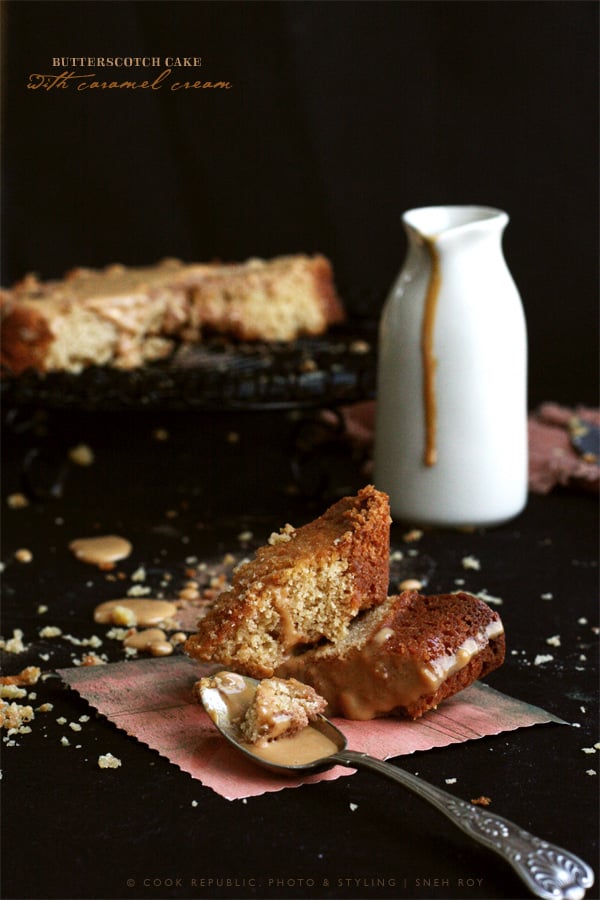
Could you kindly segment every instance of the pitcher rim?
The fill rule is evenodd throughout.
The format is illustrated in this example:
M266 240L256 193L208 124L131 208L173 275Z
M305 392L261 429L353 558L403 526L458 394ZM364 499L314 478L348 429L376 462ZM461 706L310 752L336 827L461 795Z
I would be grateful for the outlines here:
M411 208L403 212L401 219L404 226L427 238L435 239L449 232L484 226L493 223L495 227L504 228L509 220L508 212L500 208L482 204L438 204ZM420 227L413 221L416 214L432 215L437 214L441 216L456 217L456 221L450 221L437 228L428 228Z

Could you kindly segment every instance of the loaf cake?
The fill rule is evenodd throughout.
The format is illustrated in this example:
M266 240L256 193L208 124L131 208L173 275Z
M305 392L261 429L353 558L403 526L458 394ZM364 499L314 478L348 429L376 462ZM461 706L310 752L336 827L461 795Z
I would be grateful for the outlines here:
M294 679L270 678L259 682L253 699L240 723L240 730L246 742L253 744L265 744L283 737L290 737L302 730L324 710L327 704L326 700L319 696L313 688Z
M306 646L325 640L334 642L343 638L352 619L361 611L380 604L386 599L389 576L389 540L390 520L388 496L368 485L353 496L342 498L315 520L299 528L287 525L269 538L269 543L257 551L255 558L238 567L232 578L231 588L220 595L212 609L199 623L197 633L188 639L184 649L191 657L221 664L257 678L270 677L286 659Z
M205 333L216 332L247 340L290 341L304 334L317 335L344 319L343 307L335 289L331 264L322 256L291 255L268 260L252 259L240 264L186 264L176 260L165 260L155 266L136 268L113 265L101 270L77 268L60 280L43 282L30 275L10 289L0 291L0 315L2 326L0 362L6 372L16 375L30 368L40 372L63 371L75 373L90 365L107 365L127 369L170 355L175 341L198 342Z
M394 715L415 719L502 664L505 652L504 630L499 615L480 599L465 592L428 596L421 595L415 591L404 591L356 619L341 639L309 650L282 663L275 672L280 677L293 677L310 685L328 701L327 714L362 720Z

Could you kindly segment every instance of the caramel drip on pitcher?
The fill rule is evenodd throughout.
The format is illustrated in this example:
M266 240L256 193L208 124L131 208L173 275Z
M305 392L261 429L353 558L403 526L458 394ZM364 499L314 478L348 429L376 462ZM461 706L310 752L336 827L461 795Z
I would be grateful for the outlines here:
M435 466L437 459L437 411L435 386L437 362L433 350L434 329L441 278L439 254L434 241L430 238L425 237L424 241L430 257L431 270L425 298L421 334L421 347L423 366L423 393L425 420L425 435L424 464L429 467Z

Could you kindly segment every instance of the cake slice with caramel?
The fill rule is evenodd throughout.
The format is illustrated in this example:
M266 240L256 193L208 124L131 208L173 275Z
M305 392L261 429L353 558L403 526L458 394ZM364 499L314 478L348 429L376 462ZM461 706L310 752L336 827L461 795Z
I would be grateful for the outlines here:
M394 715L415 719L501 665L505 654L504 628L498 614L479 598L465 592L428 596L406 590L355 620L342 640L314 648L301 655L288 660L277 669L277 676L297 678L310 685L328 701L327 714L362 720Z
M190 656L204 661L215 662L257 678L270 677L290 656L322 641L337 642L345 636L350 623L359 612L381 604L386 599L389 576L389 543L390 521L388 496L367 485L354 496L342 498L318 518L299 528L287 526L271 536L269 543L258 550L254 559L238 567L229 590L221 594L212 610L199 623L197 633L188 639L184 648Z

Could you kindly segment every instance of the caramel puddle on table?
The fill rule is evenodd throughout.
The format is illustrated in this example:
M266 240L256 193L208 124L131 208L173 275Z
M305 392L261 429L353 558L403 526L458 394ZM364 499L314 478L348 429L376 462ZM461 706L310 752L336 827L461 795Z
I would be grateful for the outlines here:
M156 628L146 628L141 631L134 631L125 637L123 641L124 646L131 647L140 650L146 650L151 643L161 641L166 641L166 634L162 629Z
M421 335L421 346L423 366L423 393L425 420L425 437L424 464L429 467L435 466L437 459L437 408L435 387L437 362L434 355L433 348L434 330L441 279L439 254L433 238L423 237L430 257L431 269L425 299Z
M123 639L123 646L149 652L152 656L167 656L172 654L174 649L173 644L168 641L166 633L161 628L149 627L140 631L134 630Z
M143 627L157 625L172 618L177 613L177 606L170 601L146 598L142 599L133 599L128 598L106 601L98 605L94 611L94 620L100 624L137 625ZM126 621L128 613L130 613L131 621Z
M96 537L75 539L69 544L69 548L80 561L102 566L111 564L129 556L132 550L132 545L128 540L116 535L105 535Z

